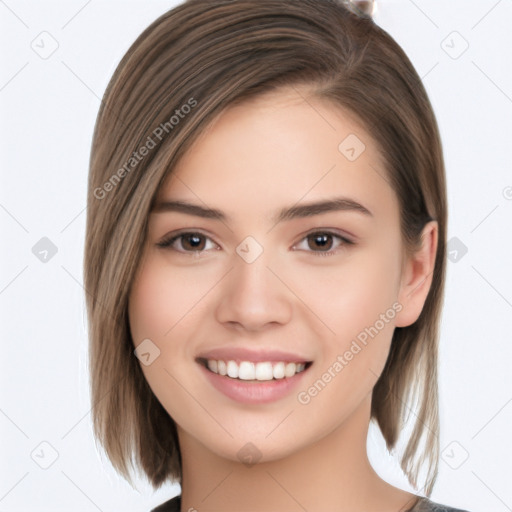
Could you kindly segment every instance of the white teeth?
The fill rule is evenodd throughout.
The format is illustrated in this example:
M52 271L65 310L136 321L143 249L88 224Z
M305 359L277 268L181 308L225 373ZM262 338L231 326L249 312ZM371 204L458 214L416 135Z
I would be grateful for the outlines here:
M218 368L218 374L222 375L223 376L227 375L227 371L226 364L224 361L220 360L218 362L217 360Z
M296 366L295 363L288 363L285 367L285 377L290 377L294 375L296 370Z
M274 379L281 379L286 377L290 377L305 370L305 363L281 362L276 363L264 362L255 363L247 361L242 361L239 365L233 360L226 361L209 359L207 362L207 366L212 372L235 379L246 380L251 380L268 381Z
M256 372L254 363L245 361L242 361L239 367L238 378L242 380L252 380L256 379Z
M239 368L235 361L228 361L227 366L227 375L232 378L238 378L239 372Z
M263 381L273 380L273 368L271 362L260 362L255 365L255 376L256 380Z
M285 377L285 363L281 362L279 362L273 366L273 377L276 379L281 379Z

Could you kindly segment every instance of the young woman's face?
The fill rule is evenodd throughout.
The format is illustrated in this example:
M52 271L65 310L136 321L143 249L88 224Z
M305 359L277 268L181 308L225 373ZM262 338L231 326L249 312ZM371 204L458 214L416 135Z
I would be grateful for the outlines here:
M227 109L199 139L158 193L158 207L150 214L147 245L130 295L129 318L134 346L143 343L142 370L153 392L178 425L179 431L218 455L237 461L248 455L263 461L286 456L327 436L365 405L385 364L394 328L405 323L399 207L395 193L387 181L383 163L370 134L340 109L310 97L307 101L291 88ZM230 377L216 374L206 368L201 358L225 361ZM280 377L294 369L293 362L309 363L293 377ZM191 206L183 207L164 205L173 201ZM209 363L220 372L224 363ZM243 379L234 377L239 370Z

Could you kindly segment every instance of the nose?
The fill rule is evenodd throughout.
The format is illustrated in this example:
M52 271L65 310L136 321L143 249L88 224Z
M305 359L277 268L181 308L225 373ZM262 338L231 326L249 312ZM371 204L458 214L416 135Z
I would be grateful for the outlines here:
M258 331L263 330L273 324L285 324L291 320L293 305L292 301L293 295L285 285L286 281L275 260L270 259L270 252L265 250L253 261L246 259L235 252L233 256L233 268L223 280L220 299L216 311L216 317L218 321L232 328L251 331Z

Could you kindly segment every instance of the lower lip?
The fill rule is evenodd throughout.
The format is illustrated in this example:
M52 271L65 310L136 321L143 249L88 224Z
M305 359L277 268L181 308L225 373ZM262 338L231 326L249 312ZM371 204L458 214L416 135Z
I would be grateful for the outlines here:
M262 404L274 402L290 394L300 381L305 373L309 371L309 367L301 372L295 374L294 376L281 379L275 379L268 381L252 382L235 379L215 373L209 370L202 364L198 363L204 373L214 387L223 394L231 399L241 403L250 404Z

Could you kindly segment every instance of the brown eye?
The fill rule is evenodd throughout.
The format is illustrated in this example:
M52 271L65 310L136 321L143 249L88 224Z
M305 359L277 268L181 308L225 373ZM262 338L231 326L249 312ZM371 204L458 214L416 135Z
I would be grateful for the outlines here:
M202 253L216 245L211 241L209 237L201 233L195 232L184 232L172 236L156 244L158 247L171 249L183 253ZM208 242L210 242L210 246L208 246Z
M186 250L196 251L199 250L203 250L205 245L205 241L203 235L193 234L186 234L181 236L182 242L181 241L182 247Z
M314 234L308 235L308 247L313 250L319 249L322 251L328 251L332 248L333 244L332 235L328 233L316 233Z
M316 255L323 256L333 255L337 253L337 249L354 244L354 242L339 234L327 231L316 231L305 236L298 245L299 249Z

